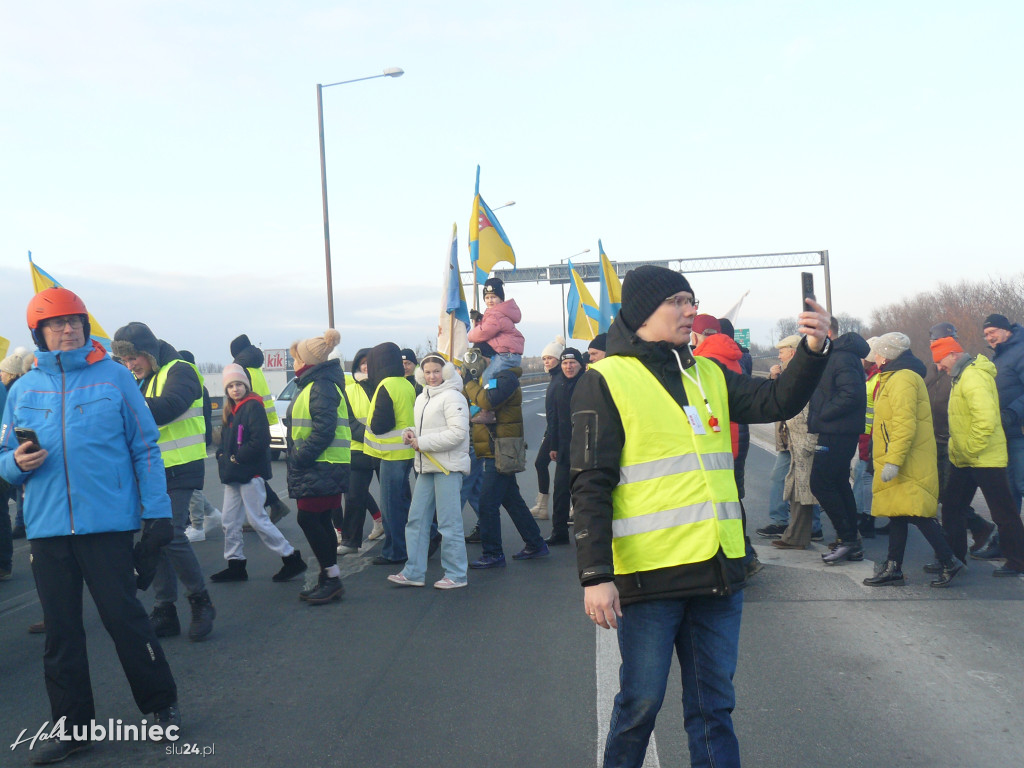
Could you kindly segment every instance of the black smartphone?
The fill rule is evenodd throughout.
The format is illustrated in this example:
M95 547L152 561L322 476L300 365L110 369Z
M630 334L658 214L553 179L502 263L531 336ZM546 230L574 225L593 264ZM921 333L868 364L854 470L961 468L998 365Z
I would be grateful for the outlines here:
M19 444L30 443L34 444L35 448L29 452L34 452L40 449L40 444L36 433L31 429L20 427L15 427L15 434Z
M801 272L802 300L801 312L812 310L806 302L807 298L816 301L814 290L814 282L813 273Z

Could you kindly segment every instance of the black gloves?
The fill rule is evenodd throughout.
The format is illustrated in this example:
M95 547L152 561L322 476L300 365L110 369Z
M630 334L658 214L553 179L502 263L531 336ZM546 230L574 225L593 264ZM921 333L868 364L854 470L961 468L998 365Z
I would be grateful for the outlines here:
M472 321L475 324L479 323L483 316L477 309L470 309L469 313Z
M137 577L136 582L138 590L146 590L154 578L161 548L173 540L173 526L170 518L144 519L142 534L134 549L134 560Z

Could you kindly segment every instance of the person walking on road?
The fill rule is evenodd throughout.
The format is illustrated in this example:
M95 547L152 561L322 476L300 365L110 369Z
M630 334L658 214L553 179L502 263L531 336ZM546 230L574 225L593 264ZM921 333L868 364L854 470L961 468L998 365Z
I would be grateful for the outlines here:
M28 324L38 348L37 365L12 387L5 405L0 440L0 473L8 482L27 487L25 517L34 578L44 616L46 639L43 661L52 722L63 721L67 738L43 741L30 757L33 764L55 763L92 746L88 736L79 733L96 719L83 620L82 593L86 584L115 649L138 708L163 727L181 726L176 685L160 643L136 594L134 532L142 528L141 540L135 548L150 559L172 538L171 509L158 442L158 428L129 372L112 361L100 343L90 341L89 313L77 294L56 286L37 293L27 305ZM38 441L17 442L15 429L32 429Z
M998 530L1000 546L1007 563L993 571L995 576L1018 576L1024 574L1024 529L1019 510L1014 507L1006 472L1007 458L1006 439L1001 424L1000 405L996 384L996 367L984 356L973 357L965 352L955 339L948 337L931 342L932 357L938 368L952 377L952 387L949 402L950 441L949 455L952 465L943 508L943 529L956 556L963 561L967 556L966 527L967 509L977 490L981 489Z
M370 349L359 349L353 360L353 373L345 375L346 384L345 391L350 410L349 419L351 435L351 459L349 485L346 493L339 545L337 551L341 555L358 553L363 543L363 531L367 509L372 513L373 527L367 538L373 540L382 537L384 532L381 512L369 491L374 474L379 474L380 460L365 451L364 439L370 411L370 400L373 394L367 379L367 359Z
M560 364L560 357L565 348L565 339L561 336L556 336L554 341L544 347L541 358L545 371L550 377L545 393L545 432L534 463L538 480L538 495L534 507L530 510L533 517L539 520L549 519L549 493L551 485L549 466L551 462L550 425L554 418L553 404L556 391L563 381Z
M1024 327L1016 323L1011 323L1003 314L990 314L983 323L983 332L986 340L994 351L993 362L996 368L996 381L1003 429L1006 437L1008 457L1007 474L1016 509L1019 514L1024 496Z
M733 467L728 420L761 423L789 419L807 403L829 358L828 315L817 303L799 316L799 330L807 335L786 371L775 381L739 376L706 358L693 358L687 344L696 308L693 290L682 273L647 264L627 273L622 287L622 308L608 331L608 357L594 364L580 379L573 399L572 490L576 521L577 558L585 613L597 626L617 629L622 665L604 756L604 766L641 766L664 695L674 650L682 670L684 719L692 767L734 768L740 765L739 748L731 719L745 578L742 520Z
M330 352L340 343L340 333L329 328L323 335L292 343L290 352L294 360L298 391L289 406L287 418L287 483L289 496L296 500L298 522L320 566L320 572L315 586L300 591L300 598L311 605L319 605L342 599L344 590L337 562L337 541L332 516L340 507L349 482L351 433L349 427L348 408L344 392L345 380L339 359L329 359Z
M211 504L201 489L193 492L189 507L189 524L186 528L185 534L190 543L199 543L205 541L207 533L212 532L221 526L221 512ZM204 382L202 389L203 395L203 414L206 428L205 437L205 443L208 448L213 444L213 430L212 401ZM180 357L190 364L195 365L195 357L189 350L178 350Z
M403 432L403 442L415 450L414 467L416 478L405 535L408 559L401 572L388 576L389 581L400 586L424 586L431 532L431 521L436 509L438 531L442 538L440 550L444 576L433 584L438 589L455 589L467 586L467 557L462 518L461 492L463 477L470 473L469 442L469 406L462 392L462 380L454 365L435 353L429 353L420 363L415 376L422 389L415 402L415 426Z
M887 561L881 563L873 576L863 580L867 586L901 585L905 583L902 567L909 524L915 525L933 548L941 569L931 587L948 587L952 579L965 565L954 555L936 519L939 491L935 443L928 392L923 380L927 368L910 350L910 339L904 333L892 332L879 337L874 346L878 375L873 399L872 454L874 464L872 516L890 518L889 543Z
M810 480L817 441L816 435L809 433L807 429L809 406L805 406L799 414L783 422L789 447L789 457L787 473L784 479L783 497L790 506L787 525L779 537L771 541L771 546L778 549L806 549L813 537L814 511L817 502L810 489Z
M570 450L572 431L572 421L571 400L583 368L582 354L577 349L570 347L563 351L560 364L562 379L553 399L553 419L548 425L548 435L550 447L550 458L555 462L552 531L546 542L550 547L568 545L570 541L568 530L571 506L570 463Z
M216 612L205 586L202 571L191 545L185 535L193 493L204 486L206 450L206 424L203 416L202 379L195 365L187 363L170 344L157 338L146 324L139 322L132 322L116 331L111 349L134 374L160 431L159 445L166 472L166 483L173 516L174 538L162 548L153 584L155 603L151 617L157 637L176 636L181 630L175 606L179 578L185 589L192 613L188 634L190 641L201 641L211 633Z
M785 420L775 423L775 441L776 455L769 479L769 524L755 531L758 536L771 540L775 540L782 536L790 522L790 503L784 497L791 461L790 441ZM777 378L793 356L802 338L799 334L792 334L779 341L775 346L778 351L779 363L772 365L769 372L769 378L773 379Z
M262 397L249 390L249 379L244 369L235 363L224 367L222 378L226 395L220 447L216 454L221 482L224 486L223 516L225 569L210 576L213 582L244 581L248 578L241 523L246 519L267 547L282 558L283 566L273 577L274 582L286 582L308 569L300 554L272 522L264 507L266 482L271 478L270 434Z

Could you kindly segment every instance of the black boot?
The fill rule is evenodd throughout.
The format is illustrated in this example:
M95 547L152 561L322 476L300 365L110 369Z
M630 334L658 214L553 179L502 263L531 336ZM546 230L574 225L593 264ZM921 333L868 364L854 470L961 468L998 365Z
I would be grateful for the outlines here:
M199 641L205 638L212 630L216 612L208 593L205 589L198 593L187 596L192 610L192 620L189 627L189 639L193 641Z
M326 577L325 571L321 570L319 573L317 580L314 586L302 590L299 594L299 600L306 601L310 595L317 591L323 584Z
M901 586L905 584L905 579L901 569L901 564L891 560L879 565L874 576L863 579L864 584L870 586Z
M227 561L227 568L210 576L210 581L215 582L223 582L246 581L248 578L246 567L247 561L244 559L232 559Z
M942 570L936 579L930 582L930 587L944 588L948 587L955 575L965 567L964 563L954 556L951 560L942 563Z
M859 524L858 528L862 538L866 538L871 539L875 538L874 517L869 514L858 514Z
M291 555L282 557L283 565L281 569L271 578L275 582L285 582L302 573L307 570L307 565L302 559L300 551L296 549Z
M174 603L156 604L149 617L150 622L156 636L158 637L167 637L180 635L181 630Z
M340 600L344 593L344 589L340 577L329 577L325 576L319 587L306 597L306 602L312 605L316 605L325 604L335 600Z
M479 529L479 525L476 525L471 531L465 538L466 543L481 543L481 539Z

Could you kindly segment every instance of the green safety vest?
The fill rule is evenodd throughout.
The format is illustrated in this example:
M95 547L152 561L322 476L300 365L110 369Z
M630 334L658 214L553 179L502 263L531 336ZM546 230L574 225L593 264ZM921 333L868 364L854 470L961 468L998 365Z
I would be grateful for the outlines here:
M350 429L348 425L348 413L344 397L338 385L333 385L338 390L340 398L338 408L334 439L324 451L317 457L315 461L338 464L350 464ZM290 434L296 450L300 449L303 443L313 432L313 423L309 407L309 401L313 383L300 390L292 405L290 415Z
M370 411L370 401L364 390L351 374L345 373L346 391L352 411L351 415L355 417L357 421L365 427L367 425ZM365 452L364 443L353 439L351 443L351 451Z
M402 435L405 429L414 427L414 406L416 394L412 385L403 377L387 377L378 385L370 402L368 419L375 412L378 395L382 388L386 389L391 398L395 413L395 428L385 434L377 435L371 432L368 425L364 439L364 453L388 461L396 461L414 458L415 452L411 447L403 444Z
M707 434L697 435L677 402L637 357L611 356L591 365L604 377L621 418L625 439L620 459L620 478L612 493L613 515L613 561L617 575L707 561L715 556L720 546L729 559L744 556L742 516L735 479L729 423L728 394L723 374L715 361L698 356L692 376L698 376L722 430L714 433L708 423L710 415L697 386L680 373L689 404L695 407Z
M176 365L188 365L195 371L200 383L200 396L190 405L188 409L172 421L159 427L159 436L158 445L165 468L169 468L198 460L205 460L207 454L205 441L206 423L203 411L203 398L202 393L203 379L196 366L183 360L177 359L162 367L147 385L146 397L161 397L170 370Z
M250 367L246 369L251 379L253 393L262 397L269 425L274 425L279 423L279 419L269 387L261 368Z
M874 392L878 376L878 371L872 377L867 379L866 384L867 405L865 427L864 434L871 434L872 430L874 414Z

